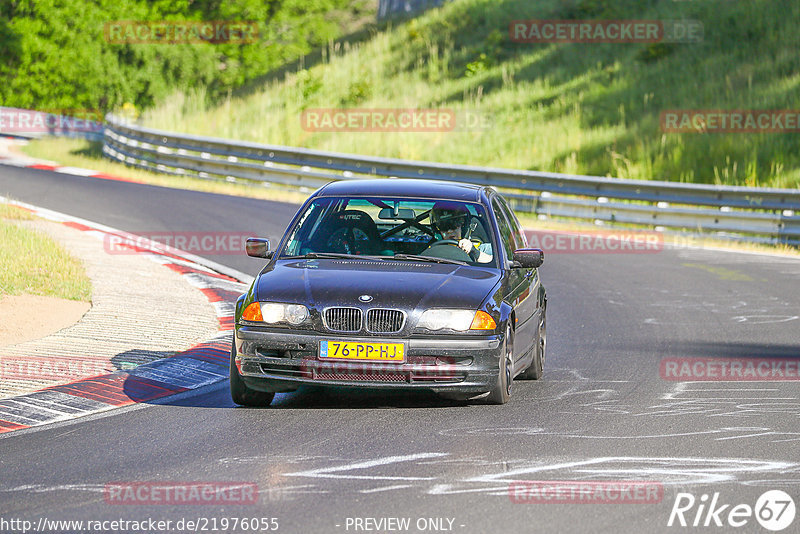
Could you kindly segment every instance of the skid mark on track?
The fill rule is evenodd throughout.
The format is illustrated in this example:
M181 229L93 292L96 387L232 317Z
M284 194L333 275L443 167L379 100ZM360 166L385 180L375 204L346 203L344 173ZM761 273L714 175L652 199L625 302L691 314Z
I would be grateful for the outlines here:
M32 484L18 486L6 488L0 488L0 494L5 493L11 494L20 492L29 493L47 493L61 491L79 491L95 493L103 493L106 484L95 484L85 483L83 484L68 484L54 485Z
M686 262L681 264L680 266L702 270L711 274L724 281L738 281L747 282L754 281L752 277L742 272L730 269L724 267L693 263Z
M429 451L410 454L345 460L321 455L292 457L299 470L257 481L261 500L291 500L305 495L324 494L337 496L383 494L400 491L431 495L477 494L507 498L512 483L526 480L625 481L635 480L658 482L675 490L692 486L726 483L745 485L800 485L800 463L762 459L686 457L616 456L588 457L511 457L491 458L484 455L459 454ZM0 493L90 492L97 493L105 490L102 484L28 485L3 488L0 482ZM260 467L266 471L282 471L286 457L261 456ZM251 458L225 458L218 461L228 464Z
M782 323L796 320L800 317L796 315L742 315L733 317L733 321L741 323L759 324L778 323Z
M585 378L582 370L568 369L557 369L549 375L548 388L537 397L538 403L555 403L554 408L559 414L592 416L605 415L609 417L680 417L688 415L703 415L707 417L741 418L747 421L757 418L759 426L767 419L775 423L788 420L776 421L775 414L800 418L800 399L794 382L704 382L698 381L673 383L668 390L653 399L651 404L641 401L631 402L629 390L637 387L635 382ZM572 400L570 410L561 409L558 403L567 398ZM585 396L585 402L576 401ZM563 378L566 374L574 378Z
M780 383L773 386L760 383L728 382L678 382L660 398L666 402L648 408L640 415L670 416L692 414L704 414L708 417L729 417L758 418L762 421L767 418L774 421L776 414L796 417L800 417L800 398L795 394L796 388L789 383Z
M284 474L284 476L323 478L358 479L375 480L430 480L432 477L417 477L397 476L375 475L358 475L347 472L354 471L360 471L376 467L412 461L422 459L438 457L448 455L445 453L421 453L409 455L392 456L352 463L334 467L327 467L305 471Z
M262 464L270 462L278 462L284 464L292 464L305 463L318 460L338 460L329 456L317 455L283 455L270 454L264 455L238 457L230 457L217 460L224 465L243 464L253 463L258 464ZM340 458L339 461L348 461L344 458Z
M492 436L509 436L532 435L541 435L546 433L545 429L541 427L506 427L470 428L458 427L439 431L438 434L445 436L453 436L455 437L481 435Z
M342 465L330 466L332 459L317 457L308 463L324 465L282 475L288 477L317 480L314 484L304 485L303 493L356 494L390 493L394 491L415 491L430 495L477 494L507 497L512 482L528 480L572 480L581 481L604 480L638 480L658 482L670 487L681 488L695 485L724 483L761 484L766 480L786 480L793 484L800 483L800 464L784 461L733 458L612 456L591 458L527 458L491 459L484 456L455 455L451 453L426 452L414 454L353 460ZM400 469L404 476L386 475L386 467ZM403 481L396 484L381 484L388 480ZM282 492L279 485L274 491Z
M540 425L485 426L458 426L439 430L439 434L447 437L516 436L522 439L529 437L563 440L631 441L677 439L691 437L700 437L719 442L746 441L750 444L800 442L796 422L800 415L800 399L791 383L774 384L730 382L680 382L671 384L668 390L654 397L651 403L630 400L629 388L635 389L637 385L624 381L591 380L585 377L581 370L558 369L557 378L549 380L547 393L539 396L536 401L544 405L549 402L558 414L588 417L585 430L577 424L567 430L547 428ZM664 418L681 419L679 429L662 431ZM560 409L561 400L572 398L571 409ZM606 428L627 428L631 432L617 433L602 430ZM600 383L612 386L607 388L597 388ZM612 424L597 424L599 419ZM572 376L572 380L559 377ZM691 421L685 416L695 416ZM576 401L584 397L584 402Z
M442 484L431 487L428 493L440 495L458 493L482 493L507 497L511 482L529 480L533 477L538 480L647 480L661 483L667 486L685 486L736 482L749 475L773 472L780 473L790 468L796 468L797 464L786 462L728 458L638 457L602 457L527 466L505 472L485 474L463 480L455 484ZM467 487L473 483L477 487Z
M746 322L750 324L767 324L793 321L798 319L796 300L789 294L768 295L762 290L756 291L748 286L737 285L735 293L727 294L716 292L704 292L703 287L690 291L669 291L659 287L640 287L641 295L648 295L647 304L648 314L642 317L643 324L662 325L693 324L696 319L694 314L677 314L676 311L693 312L705 315L712 314L722 320L737 323ZM609 303L638 309L639 302L631 299L631 295L621 290L605 289L598 292L598 296Z
M396 485L376 488L370 489L360 490L360 493L366 494L382 492L410 488L414 486L403 484L405 485Z
M450 436L476 435L489 436L546 436L562 439L566 438L588 440L637 440L650 439L661 440L667 438L674 438L704 436L713 437L715 441L722 441L767 436L782 437L771 442L783 442L800 440L800 432L781 432L762 427L727 427L699 431L671 432L648 434L635 433L620 435L607 435L577 432L570 432L548 431L542 428L530 428L518 427L514 428L458 428L439 431L439 435Z

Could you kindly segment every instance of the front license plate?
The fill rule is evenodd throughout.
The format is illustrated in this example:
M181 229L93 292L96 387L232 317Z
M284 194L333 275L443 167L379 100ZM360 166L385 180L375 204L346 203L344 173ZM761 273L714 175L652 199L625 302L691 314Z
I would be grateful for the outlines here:
M405 362L405 345L402 343L378 343L323 340L320 344L320 359L365 360L372 361Z

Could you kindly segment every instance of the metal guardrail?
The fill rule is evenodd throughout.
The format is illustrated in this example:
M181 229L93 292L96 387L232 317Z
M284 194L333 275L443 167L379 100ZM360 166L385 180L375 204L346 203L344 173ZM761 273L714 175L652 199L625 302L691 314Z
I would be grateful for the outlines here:
M61 110L68 112L81 112L82 117L76 117L57 112L40 111L6 107L0 107L0 135L6 135L24 138L36 138L50 136L78 137L98 141L103 139L103 124L94 119L100 118L97 113L89 110Z
M399 16L406 16L419 14L432 7L437 7L442 5L446 0L379 0L378 11L377 17L379 21L389 18Z
M800 244L800 190L757 188L620 179L414 161L354 155L181 134L136 126L109 115L104 134L104 153L109 157L129 165L165 173L232 180L239 179L314 188L334 180L351 180L375 177L438 179L493 186L505 190L517 209L549 217L561 217L679 229L697 232L730 232L745 234L746 240Z

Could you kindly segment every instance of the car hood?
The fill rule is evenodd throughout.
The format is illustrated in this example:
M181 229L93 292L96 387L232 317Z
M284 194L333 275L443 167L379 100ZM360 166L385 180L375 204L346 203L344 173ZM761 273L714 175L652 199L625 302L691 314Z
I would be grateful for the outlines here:
M388 307L409 310L416 308L447 307L477 309L500 279L501 273L498 269L424 262L314 259L310 260L278 260L271 269L259 275L256 285L256 298L260 301L271 301L301 303L318 308L328 306L359 306L359 296L368 295L372 297L368 307Z

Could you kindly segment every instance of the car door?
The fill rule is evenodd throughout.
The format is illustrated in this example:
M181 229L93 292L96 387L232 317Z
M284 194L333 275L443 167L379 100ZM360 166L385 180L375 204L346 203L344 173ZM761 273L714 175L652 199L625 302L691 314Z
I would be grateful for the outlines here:
M515 357L518 361L528 352L535 342L538 301L536 297L538 286L538 274L536 269L509 269L509 292L506 301L515 309ZM527 247L527 242L518 221L502 197L495 195L492 201L493 208L500 232L502 241L502 245L509 260L513 259L513 250Z

